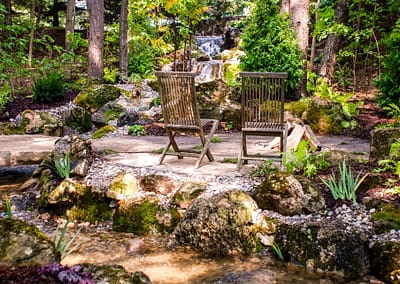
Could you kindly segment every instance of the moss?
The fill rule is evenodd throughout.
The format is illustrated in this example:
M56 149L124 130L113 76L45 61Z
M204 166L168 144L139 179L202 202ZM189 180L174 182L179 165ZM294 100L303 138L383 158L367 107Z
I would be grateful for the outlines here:
M388 241L384 243L376 243L371 249L371 270L372 274L381 280L386 281L386 283L392 283L394 279L399 279L397 278L391 278L399 273L400 265L400 243L391 241Z
M109 200L101 194L92 190L91 187L82 186L79 190L78 196L75 197L74 205L69 209L67 211L67 217L72 220L87 222L94 224L111 218L113 213L113 209L109 205Z
M92 113L97 110L105 104L110 101L117 99L121 94L121 90L115 86L109 85L94 85L80 92L80 94L75 98L74 102L75 104L84 108L88 110Z
M69 117L67 117L66 122L65 120L66 125L74 129L80 133L82 133L90 130L92 127L91 115L90 112L80 107L76 107L72 109Z
M371 216L371 219L373 222L379 234L380 233L388 232L393 229L398 230L400 229L400 209L399 207L392 204L385 204L380 210L376 210Z
M285 110L290 111L296 115L296 116L301 118L305 112L309 109L309 102L308 102L304 100L298 100L300 101L295 101L287 103L285 103Z
M42 232L35 226L29 224L19 220L9 219L0 218L0 240L3 240L0 243L0 259L2 259L6 256L7 250L6 248L10 245L9 239L8 235L12 232L16 234L31 234L36 236L41 242L45 242L49 244L54 247L53 242ZM54 248L53 252L59 260L60 256Z
M114 107L112 108L108 108L105 112L106 119L104 120L107 122L111 120L117 119L123 111L123 109L119 107Z
M109 125L107 125L97 130L92 136L93 139L99 139L105 136L110 133L114 132L116 129L116 127Z
M159 203L153 202L147 200L143 202L144 203L128 206L126 206L128 208L123 208L124 206L120 206L114 216L113 227L114 230L122 232L129 232L134 233L140 235L145 235L149 233L153 228L157 227L157 213L159 210Z

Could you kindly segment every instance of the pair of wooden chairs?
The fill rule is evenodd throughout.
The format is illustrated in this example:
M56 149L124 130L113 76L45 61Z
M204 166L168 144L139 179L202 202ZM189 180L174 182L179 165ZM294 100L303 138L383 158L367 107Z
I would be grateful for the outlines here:
M287 125L284 120L284 85L287 74L274 72L240 72L240 76L242 81L241 96L242 138L240 151L238 157L237 167L240 169L241 164L251 160L264 160L270 158L281 161L282 155L286 150ZM165 126L169 141L163 151L159 160L160 165L163 161L166 155L174 155L181 159L185 157L198 157L195 167L199 167L205 155L211 163L214 159L210 150L210 143L220 121L214 119L200 119L196 96L195 83L195 74L191 72L155 72L159 85L159 92ZM247 136L267 136L280 137L280 152L276 155L248 154ZM185 149L179 146L175 139L177 133L197 133L203 146L201 150ZM204 136L207 125L211 127L208 137ZM169 151L172 145L173 151Z

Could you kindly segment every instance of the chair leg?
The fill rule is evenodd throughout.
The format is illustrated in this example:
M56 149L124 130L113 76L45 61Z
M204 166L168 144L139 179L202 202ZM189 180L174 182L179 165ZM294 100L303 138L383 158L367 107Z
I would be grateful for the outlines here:
M246 134L242 132L242 159L243 157L246 158L248 156L247 149L247 136ZM248 160L247 159L244 159L243 162L243 164L248 164Z
M173 148L174 152L179 153L180 151L180 150L175 140L175 138L176 132L171 130L167 130L167 133L171 144ZM183 159L183 156L179 155L177 155L179 159Z
M243 153L242 149L243 148L241 148L238 155L237 164L237 170L240 170L242 157L242 151Z
M204 133L205 132L201 131L200 136L201 142L202 140L203 147L202 152L201 150L200 156L197 162L196 163L195 168L199 168L202 160L206 154L210 162L212 162L215 160L214 159L209 148L211 141L212 138L218 126L219 122L217 119L215 122L214 120L213 126L209 134L207 139L205 138Z
M161 165L165 157L167 152L169 149L171 145L171 144L170 140L165 147L162 153L158 162L158 165Z

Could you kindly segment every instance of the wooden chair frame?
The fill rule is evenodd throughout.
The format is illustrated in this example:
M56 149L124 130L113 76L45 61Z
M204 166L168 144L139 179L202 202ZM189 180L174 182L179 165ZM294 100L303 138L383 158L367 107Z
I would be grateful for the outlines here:
M201 119L199 113L196 96L195 81L195 73L191 72L158 72L154 72L158 79L159 93L165 127L169 140L161 155L158 163L161 165L166 155L172 155L177 156L180 160L184 157L198 157L195 167L199 168L205 154L210 162L215 161L210 150L211 139L218 127L219 121L215 119ZM179 147L175 139L177 133L193 133L198 135L202 144L202 149L198 150L194 149L184 149ZM209 135L205 137L205 126L212 125ZM172 145L173 152L168 152Z
M241 149L238 156L237 167L239 170L242 163L247 164L248 160L265 160L271 158L277 161L282 161L283 153L286 153L286 145L288 129L288 125L284 120L284 99L285 80L287 77L287 73L281 72L239 72L242 81L241 88L241 110L242 132ZM280 137L280 152L276 155L272 155L249 154L247 144L247 136L263 136Z

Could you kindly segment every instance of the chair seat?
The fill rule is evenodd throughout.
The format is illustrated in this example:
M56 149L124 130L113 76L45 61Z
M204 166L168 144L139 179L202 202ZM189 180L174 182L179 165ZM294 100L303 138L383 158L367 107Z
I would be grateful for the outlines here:
M284 131L285 129L285 123L281 123L261 122L244 122L244 128L243 126L242 131L252 132L250 131L259 131L276 132L278 133Z

